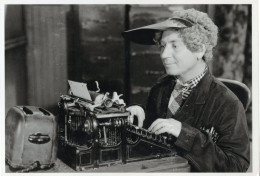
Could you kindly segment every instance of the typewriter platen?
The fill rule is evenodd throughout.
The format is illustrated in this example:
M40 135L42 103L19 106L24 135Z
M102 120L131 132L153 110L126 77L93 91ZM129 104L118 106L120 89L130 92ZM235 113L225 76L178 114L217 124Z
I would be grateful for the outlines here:
M172 136L166 135L157 135L146 130L147 129L140 128L130 123L130 113L126 110L126 106L124 102L115 91L110 97L108 92L104 94L97 91L89 91L86 84L70 81L70 91L69 95L62 95L58 104L60 111L59 115L58 142L58 157L75 170L83 170L89 168L97 168L103 166L107 166L118 163L123 164L130 162L142 160L172 156L176 154L173 144L171 145L173 139ZM87 95L83 98L79 95L85 92Z

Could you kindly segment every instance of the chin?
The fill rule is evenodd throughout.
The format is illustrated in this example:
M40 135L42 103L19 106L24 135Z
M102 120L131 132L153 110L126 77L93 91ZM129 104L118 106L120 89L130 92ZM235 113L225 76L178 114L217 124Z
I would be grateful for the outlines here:
M180 72L175 70L167 70L166 68L166 72L168 75L175 76L176 76L180 74Z

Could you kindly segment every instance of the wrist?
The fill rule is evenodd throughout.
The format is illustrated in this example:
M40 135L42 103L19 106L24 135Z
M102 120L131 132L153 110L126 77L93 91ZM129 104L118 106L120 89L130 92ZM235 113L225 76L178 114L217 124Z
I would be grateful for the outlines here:
M182 127L182 123L178 121L177 120L176 127L176 131L174 136L175 136L177 139L180 134Z

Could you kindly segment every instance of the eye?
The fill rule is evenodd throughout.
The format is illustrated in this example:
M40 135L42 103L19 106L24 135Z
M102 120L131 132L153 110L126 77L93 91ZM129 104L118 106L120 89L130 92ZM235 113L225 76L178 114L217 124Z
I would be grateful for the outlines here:
M164 49L166 45L161 43L159 43L158 46L159 49Z
M172 44L173 49L174 48L177 48L177 45L176 44Z

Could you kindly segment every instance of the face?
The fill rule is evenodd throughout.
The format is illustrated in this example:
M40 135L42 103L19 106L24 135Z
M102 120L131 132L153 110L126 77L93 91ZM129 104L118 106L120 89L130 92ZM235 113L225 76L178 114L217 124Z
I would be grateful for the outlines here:
M179 32L173 30L163 31L162 37L160 43L161 43L160 48L160 55L167 74L177 76L177 75L181 76L183 75L184 76L188 74L192 74L193 70L196 69L196 64L197 66L198 60L197 61L198 54L194 53L187 49L187 48L183 42L181 37L179 36Z

